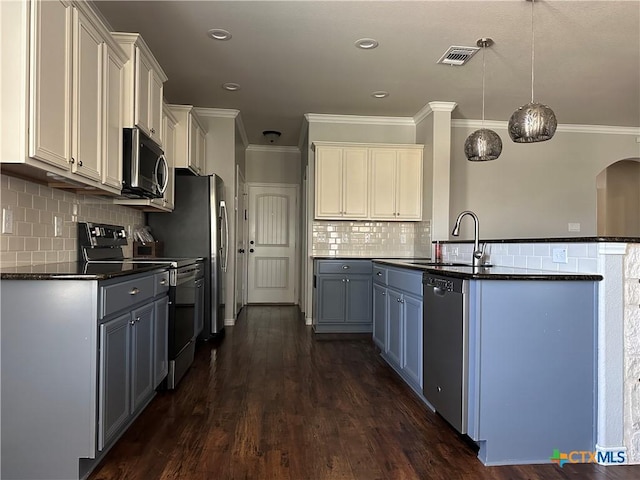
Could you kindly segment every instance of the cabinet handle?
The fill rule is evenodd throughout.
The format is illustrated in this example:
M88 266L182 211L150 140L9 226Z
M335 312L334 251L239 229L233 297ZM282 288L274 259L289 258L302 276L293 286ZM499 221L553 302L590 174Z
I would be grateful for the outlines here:
M151 134L155 134L156 132L154 128L151 128Z
M72 157L71 156L70 163L70 164L74 164L75 163L75 159Z
M135 319L136 322L140 322L141 318L140 317L136 317L136 321Z
M83 166L83 164L82 160L79 160L78 162L78 166L81 167Z
M132 295L136 295L140 292L138 288L136 287L134 287L130 292L129 290L129 294Z
M342 265L342 269L346 269L345 270L350 268L349 265Z
M401 303L401 299L399 298L397 298L397 302L400 303Z
M382 276L382 272L377 272L376 275L378 276Z
M134 326L136 321L135 320L132 320L128 323L133 326L133 324Z
M343 278L342 281L343 282L345 282L347 280Z
M350 279L346 279L347 284L349 281L350 283Z
M162 279L160 282L161 285L165 285L167 284L167 280L166 279Z
M386 294L386 292L382 292L382 295L385 296Z

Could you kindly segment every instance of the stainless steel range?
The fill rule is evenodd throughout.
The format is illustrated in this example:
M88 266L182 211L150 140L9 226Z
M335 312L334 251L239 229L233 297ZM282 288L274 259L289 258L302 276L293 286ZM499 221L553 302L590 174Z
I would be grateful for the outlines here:
M122 248L128 244L126 231L123 226L80 222L78 227L79 261L84 262L88 268L95 267L101 264L157 264L167 266L169 271L169 308L168 337L169 373L165 383L166 388L175 389L178 383L187 371L194 358L196 337L202 329L204 321L204 259L199 257L185 258L125 258Z

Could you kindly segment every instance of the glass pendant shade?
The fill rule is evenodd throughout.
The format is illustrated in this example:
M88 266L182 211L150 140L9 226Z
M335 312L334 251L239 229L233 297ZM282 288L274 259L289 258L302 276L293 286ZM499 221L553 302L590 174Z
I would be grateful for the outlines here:
M517 143L529 143L546 141L550 139L554 136L557 126L557 122L556 117L552 109L546 105L534 102L532 102L518 108L512 115L508 124L508 131L512 140Z
M465 155L469 161L484 161L495 160L500 156L502 149L502 142L500 136L493 130L483 128L473 132L466 140L464 145Z

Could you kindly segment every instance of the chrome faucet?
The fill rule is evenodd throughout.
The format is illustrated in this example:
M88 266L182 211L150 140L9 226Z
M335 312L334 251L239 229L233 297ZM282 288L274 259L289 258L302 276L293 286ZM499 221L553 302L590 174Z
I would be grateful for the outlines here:
M457 218L455 224L452 234L454 236L459 236L460 224L462 219L465 215L469 215L473 218L474 222L474 248L472 260L472 267L478 267L482 266L482 262L485 248L485 243L480 248L479 241L479 221L477 216L474 212L466 210L460 213Z

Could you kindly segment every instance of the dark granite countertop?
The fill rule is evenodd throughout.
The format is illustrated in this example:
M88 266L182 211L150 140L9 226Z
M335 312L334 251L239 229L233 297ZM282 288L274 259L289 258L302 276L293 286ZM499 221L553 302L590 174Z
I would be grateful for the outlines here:
M168 266L161 264L106 263L63 262L65 263L56 263L11 267L0 267L0 280L103 280L140 273L149 272L155 270L164 270Z
M640 243L640 237L626 237L604 236L593 236L591 237L568 237L546 238L527 238L505 239L481 239L480 243L609 243ZM465 240L451 239L453 240L440 240L439 243L444 244L471 243L475 241L467 239Z
M430 266L418 263L412 263L412 259L395 260L382 258L373 260L377 263L398 267L411 269L436 274L459 278L470 279L497 280L543 280L566 281L600 281L604 278L598 274L589 274L542 270L534 269L499 266L483 267L475 268L471 266Z

